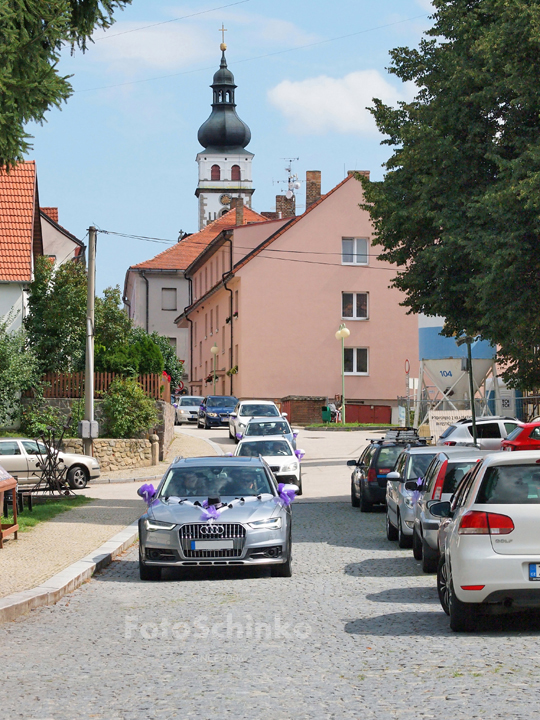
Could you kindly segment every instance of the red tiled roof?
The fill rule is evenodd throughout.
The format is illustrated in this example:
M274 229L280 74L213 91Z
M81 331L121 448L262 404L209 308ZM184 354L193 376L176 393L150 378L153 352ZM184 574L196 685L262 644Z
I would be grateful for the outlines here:
M56 207L40 207L40 210L44 213L55 222L58 223L59 219L58 208Z
M206 248L224 229L234 227L236 223L236 210L232 209L225 214L208 225L202 230L188 237L162 252L153 258L130 267L129 269L166 270L185 270ZM268 221L265 217L247 207L244 207L244 224Z
M32 256L34 248L34 233L35 227L37 191L35 161L22 163L12 168L8 174L4 168L0 168L0 281L24 282L32 280Z

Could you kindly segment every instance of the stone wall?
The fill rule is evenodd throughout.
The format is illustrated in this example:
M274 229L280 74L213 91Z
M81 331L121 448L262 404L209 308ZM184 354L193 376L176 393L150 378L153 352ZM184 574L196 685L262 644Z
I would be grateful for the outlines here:
M93 455L98 459L102 472L125 469L132 467L147 467L151 465L151 442L146 439L98 439L93 441ZM82 440L77 438L70 438L63 441L62 449L66 452L83 453Z
M156 401L156 408L158 416L158 424L156 429L156 433L159 438L159 459L163 460L165 454L174 438L175 408L171 403L163 401Z

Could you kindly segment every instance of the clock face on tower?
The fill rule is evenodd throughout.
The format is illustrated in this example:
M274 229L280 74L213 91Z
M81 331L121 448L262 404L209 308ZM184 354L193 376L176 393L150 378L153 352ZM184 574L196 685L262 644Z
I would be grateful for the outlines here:
M228 205L230 204L232 199L230 195L226 194L224 194L220 196L220 203L223 205Z

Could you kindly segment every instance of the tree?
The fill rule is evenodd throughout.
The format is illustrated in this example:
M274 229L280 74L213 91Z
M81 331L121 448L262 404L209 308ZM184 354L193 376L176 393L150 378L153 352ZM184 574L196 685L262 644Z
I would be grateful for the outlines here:
M157 414L155 401L147 397L139 384L132 378L116 378L110 386L103 400L102 409L105 420L105 430L109 437L120 438L132 438L151 429L157 422Z
M45 257L38 257L35 264L34 279L30 286L28 305L29 312L24 322L28 335L29 342L37 357L42 372L72 372L84 369L85 357L87 285L86 269L80 262L67 262L55 270L51 260Z
M21 393L37 385L39 378L38 360L28 346L24 329L20 329L14 332L8 332L13 318L9 317L0 321L0 427L10 426L18 420L21 412Z
M183 374L183 364L178 358L174 349L167 338L158 334L157 332L153 332L150 336L153 341L159 348L162 354L164 361L164 371L170 376L173 389L177 387L182 380Z
M387 173L383 181L375 184L361 178L365 193L365 205L373 219L378 242L384 248L380 257L400 266L394 285L405 292L405 305L413 312L446 317L446 334L479 334L500 347L498 357L506 366L504 378L527 389L540 386L540 365L537 361L540 344L539 280L540 276L540 96L538 89L540 70L540 5L534 0L434 0L434 25L417 49L401 48L393 49L390 71L405 81L413 81L419 89L413 101L391 109L376 98L371 112L394 152L386 164Z
M57 68L62 48L67 44L71 45L72 53L77 46L84 52L95 28L108 28L112 24L114 11L130 4L131 0L29 0L0 0L0 30L2 62L0 66L0 165L10 166L22 160L24 155L31 147L27 141L31 136L24 131L25 124L31 121L42 123L46 112L55 106L60 107L73 92L68 76L61 76Z

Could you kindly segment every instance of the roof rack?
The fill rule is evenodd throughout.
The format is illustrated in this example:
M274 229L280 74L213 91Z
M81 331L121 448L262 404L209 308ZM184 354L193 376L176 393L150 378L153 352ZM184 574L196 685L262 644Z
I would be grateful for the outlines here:
M418 445L423 444L424 446L429 438L419 437L417 429L409 427L404 427L402 428L388 430L384 437L376 440L371 440L372 443L378 443L382 444L384 443L411 444Z

